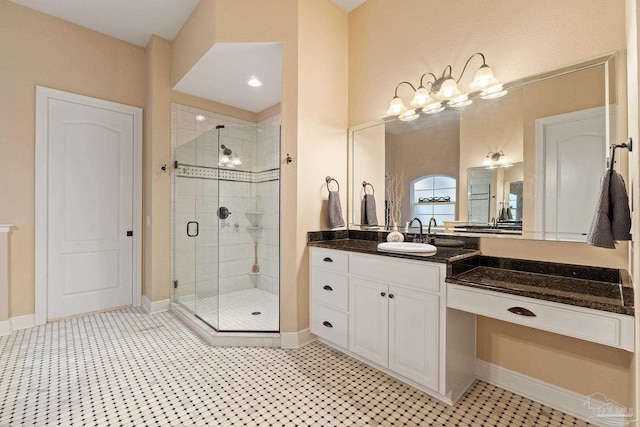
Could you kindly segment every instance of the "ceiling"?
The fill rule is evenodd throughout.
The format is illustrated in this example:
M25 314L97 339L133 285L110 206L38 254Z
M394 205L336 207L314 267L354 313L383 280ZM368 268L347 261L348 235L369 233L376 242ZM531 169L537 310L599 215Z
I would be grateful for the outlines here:
M256 113L281 102L282 73L282 47L280 43L216 43L191 69L178 83L173 89ZM251 87L246 82L253 76L257 77L263 84L259 87Z
M173 39L200 0L11 0L16 3L91 29L145 48L152 33L169 40Z
M347 12L349 12L357 7L366 1L367 0L333 0L333 2L339 6Z

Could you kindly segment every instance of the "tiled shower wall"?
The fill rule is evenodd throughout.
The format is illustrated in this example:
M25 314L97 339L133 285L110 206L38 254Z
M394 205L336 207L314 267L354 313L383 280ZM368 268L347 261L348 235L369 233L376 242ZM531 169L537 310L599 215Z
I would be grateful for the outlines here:
M178 163L198 166L197 171L190 171L201 178L184 177L185 173L178 173L174 182L174 245L175 256L174 277L179 279L178 298L196 294L201 297L256 287L277 294L279 289L279 182L277 174L256 173L279 168L279 128L280 116L275 116L257 124L177 104L172 104L172 148L182 147L177 153ZM243 161L230 172L220 172L220 179L199 179L205 177L212 177L218 173L210 168L218 167L219 144L224 144ZM197 220L200 225L198 238L194 239L186 236L186 222ZM263 212L260 228L252 228L244 212ZM254 261L254 243L257 239L260 275L250 275ZM227 219L218 221L216 214L218 206L226 206L231 213ZM216 125L228 126L220 132L221 141L218 145ZM195 121L196 114L204 114L206 121ZM262 182L275 177L274 181ZM240 125L248 127L232 127Z

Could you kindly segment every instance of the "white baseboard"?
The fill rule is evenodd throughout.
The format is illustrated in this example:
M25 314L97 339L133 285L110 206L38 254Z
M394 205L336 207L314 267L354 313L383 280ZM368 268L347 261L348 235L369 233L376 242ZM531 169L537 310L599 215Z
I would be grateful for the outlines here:
M35 317L34 313L29 315L24 315L10 318L11 327L12 331L24 329L31 328L35 326Z
M296 332L288 333L290 332L280 332L281 348L298 348L307 344L317 339L317 337L311 333L309 328Z
M142 305L144 310L149 314L154 314L167 311L169 310L170 301L169 299L152 302L145 296L142 296Z
M621 420L606 416L594 417L596 408L612 408L624 409L621 405L609 400L603 401L607 397L599 393L589 396L574 392L502 367L477 359L476 364L476 374L477 378L566 413L580 419L585 420L594 425L601 426L623 426L628 424Z
M8 335L12 332L18 330L30 328L35 326L35 315L31 314L27 315L13 317L5 321L0 322L0 336Z
M5 336L10 334L11 332L11 325L9 320L4 321L0 322L0 336Z

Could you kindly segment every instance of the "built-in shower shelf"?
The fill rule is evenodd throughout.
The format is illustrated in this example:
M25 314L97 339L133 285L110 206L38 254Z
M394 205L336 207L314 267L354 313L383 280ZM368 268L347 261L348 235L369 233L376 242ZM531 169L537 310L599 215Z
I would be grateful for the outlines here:
M253 227L258 227L261 221L263 214L262 212L245 212L245 215Z
M250 275L257 276L258 276L262 273L258 272L254 272L256 273L252 272L247 273Z
M263 229L263 227L261 226L249 226L246 228L250 231L258 231Z

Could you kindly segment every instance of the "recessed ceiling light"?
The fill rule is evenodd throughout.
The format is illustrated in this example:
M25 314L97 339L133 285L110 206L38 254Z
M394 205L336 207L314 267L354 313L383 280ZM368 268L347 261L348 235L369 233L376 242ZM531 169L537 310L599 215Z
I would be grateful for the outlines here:
M205 121L206 119L206 117L205 116L201 114L197 114L195 117L196 120L199 121Z
M253 87L258 87L262 85L262 82L255 77L256 76L251 76L250 80L247 81L247 84Z

